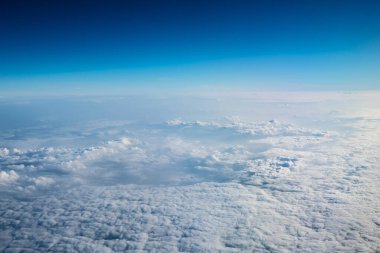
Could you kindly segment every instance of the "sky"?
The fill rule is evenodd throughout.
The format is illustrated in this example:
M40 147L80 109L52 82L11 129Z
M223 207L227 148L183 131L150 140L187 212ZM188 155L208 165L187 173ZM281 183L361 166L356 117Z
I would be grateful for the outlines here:
M65 92L77 94L84 93L118 92L122 90L151 88L168 90L173 89L191 89L201 87L229 88L242 87L251 89L298 90L371 90L379 88L380 44L380 2L367 0L361 1L297 1L166 1L32 1L0 1L0 94L58 93Z

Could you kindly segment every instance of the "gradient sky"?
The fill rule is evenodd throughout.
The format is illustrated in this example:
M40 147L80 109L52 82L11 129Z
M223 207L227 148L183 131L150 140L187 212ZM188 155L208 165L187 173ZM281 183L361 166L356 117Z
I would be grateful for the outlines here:
M242 86L254 89L342 89L380 89L380 2L363 0L321 1L302 0L298 1L144 1L6 1L2 0L0 6L0 92L18 92L61 91L84 92L92 90L117 89L132 87L167 87L171 88L207 86L226 87Z

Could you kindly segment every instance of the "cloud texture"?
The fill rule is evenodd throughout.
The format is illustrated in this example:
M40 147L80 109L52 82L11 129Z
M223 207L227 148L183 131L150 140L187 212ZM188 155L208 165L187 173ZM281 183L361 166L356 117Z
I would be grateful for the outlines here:
M142 120L105 120L101 118L78 123L77 127L43 125L34 128L8 129L2 133L0 152L0 251L7 252L37 251L52 252L191 252L375 252L380 250L380 194L379 190L380 117L374 109L375 101L353 111L343 111L341 96L331 96L335 103L308 98L314 109L306 116L301 105L298 115L294 116L295 106L305 102L300 100L289 105L281 119L255 120L245 113L232 115L224 110L215 117L207 119L207 112L200 112L198 121L179 113L158 121ZM269 97L264 106L276 107L278 99ZM355 99L369 100L364 96Z

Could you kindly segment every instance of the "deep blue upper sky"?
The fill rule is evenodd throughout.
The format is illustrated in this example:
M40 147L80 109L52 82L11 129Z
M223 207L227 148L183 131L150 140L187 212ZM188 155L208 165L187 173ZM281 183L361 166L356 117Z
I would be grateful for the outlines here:
M321 1L302 0L296 1L189 1L38 1L3 1L0 5L0 88L44 86L48 87L73 86L99 86L112 84L116 86L141 85L241 85L257 87L264 84L274 86L354 88L360 86L367 88L380 88L378 69L380 57L380 2L363 0Z

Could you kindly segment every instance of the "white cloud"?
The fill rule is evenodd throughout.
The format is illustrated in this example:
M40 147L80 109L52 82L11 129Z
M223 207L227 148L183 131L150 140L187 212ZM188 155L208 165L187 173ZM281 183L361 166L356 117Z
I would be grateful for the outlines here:
M214 129L229 129L234 131L240 134L246 134L259 137L266 136L309 136L322 137L329 134L327 132L315 129L300 128L288 123L282 122L275 120L271 120L266 122L256 123L245 122L235 118L226 118L227 121L222 123L216 122L210 122L200 121L188 122L177 119L167 121L168 126L191 127L210 127Z
M5 157L9 155L9 150L6 148L1 148L0 151L0 156Z
M8 172L4 171L0 171L0 184L3 183L7 183L12 182L18 179L19 177L17 173L13 170L12 170Z
M38 186L45 187L50 185L54 183L55 182L54 179L42 176L39 177L35 178L34 177L33 181L36 186Z
M354 119L347 116L350 110L323 99L302 98L302 103L311 102L300 106L288 105L285 110L295 110L278 120L249 120L249 116L242 113L241 117L212 117L205 113L194 119L183 114L169 116L176 119L165 123L122 121L101 121L98 126L93 122L70 128L9 130L9 134L0 136L0 214L0 251L9 252L25 251L86 252L216 252L377 252L380 244L379 198L380 129L378 120L362 116L375 114L372 107L356 108ZM309 112L313 117L302 115L303 105L315 108ZM278 104L269 99L264 106L278 108ZM337 99L346 103L343 94ZM278 115L268 112L270 119ZM334 109L340 114L330 114Z

